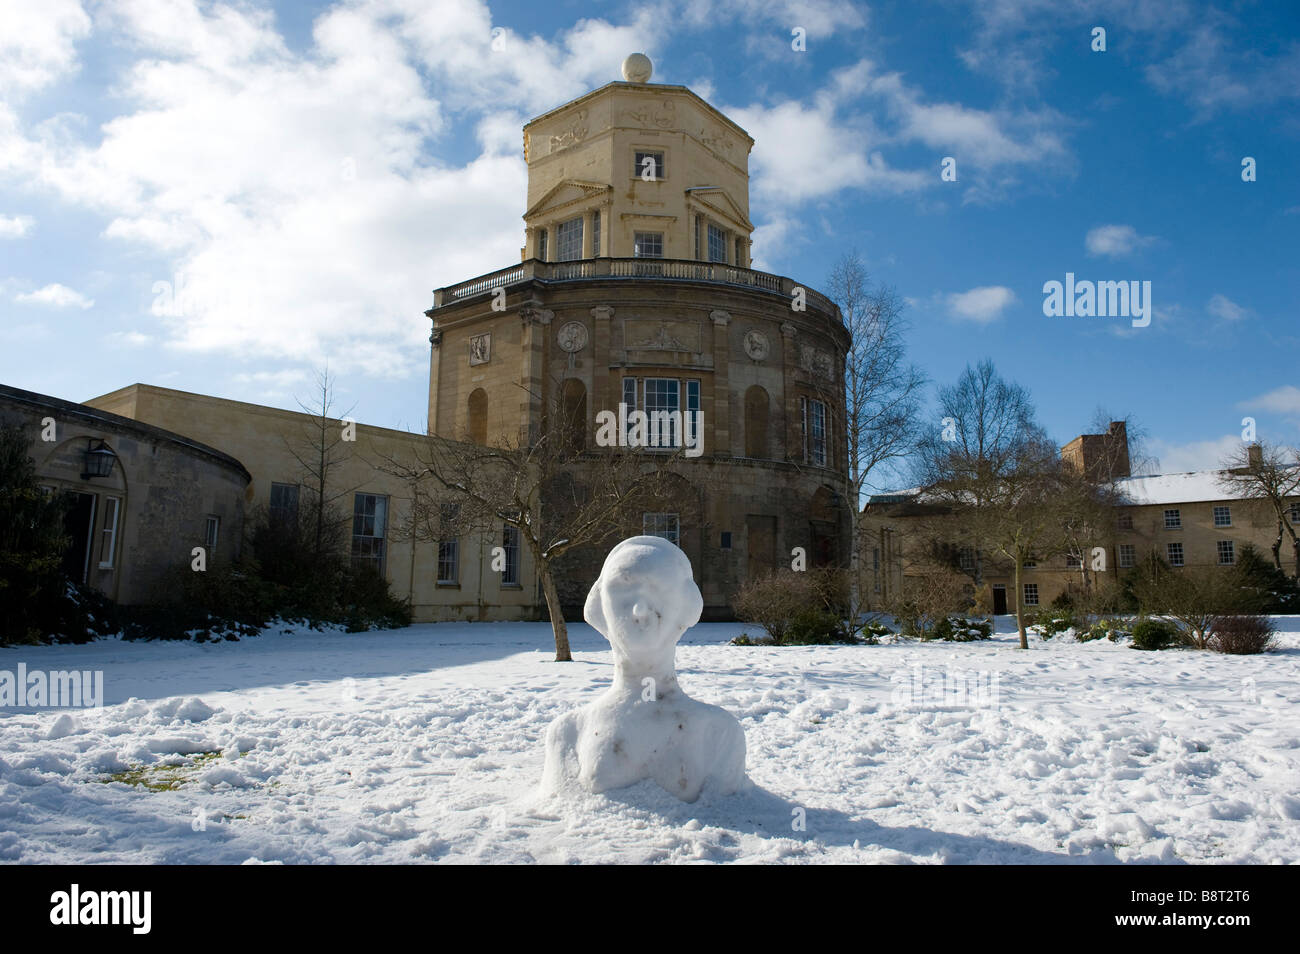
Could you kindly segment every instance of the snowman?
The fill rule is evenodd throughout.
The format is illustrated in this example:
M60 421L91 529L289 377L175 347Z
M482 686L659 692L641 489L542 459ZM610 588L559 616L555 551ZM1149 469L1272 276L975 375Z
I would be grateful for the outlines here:
M679 687L675 670L675 646L686 630L700 620L703 602L688 559L679 548L661 537L637 536L622 541L611 550L585 604L584 617L611 645L615 666L613 686L589 705L558 717L546 733L543 791L554 792L573 781L591 793L621 788L649 778L683 801L694 802L706 785L712 793L731 794L745 785L745 737L739 722L724 709L690 699Z

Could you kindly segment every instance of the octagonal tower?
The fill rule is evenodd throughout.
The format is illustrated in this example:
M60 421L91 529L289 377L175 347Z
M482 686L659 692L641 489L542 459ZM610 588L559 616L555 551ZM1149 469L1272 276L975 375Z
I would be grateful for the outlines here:
M684 86L616 81L538 117L523 127L529 178L522 262L434 292L428 430L441 436L490 444L524 442L537 433L544 408L557 398L595 434L595 415L625 403L644 410L677 408L702 414L703 454L683 469L702 478L683 495L690 500L675 514L645 514L644 530L673 538L693 562L704 598L706 618L730 618L730 594L745 579L790 563L792 548L805 547L810 565L847 561L851 515L843 407L843 368L849 337L835 304L802 282L751 268L747 157L754 142L745 131ZM566 568L565 609L580 619L582 599L598 571L603 552Z

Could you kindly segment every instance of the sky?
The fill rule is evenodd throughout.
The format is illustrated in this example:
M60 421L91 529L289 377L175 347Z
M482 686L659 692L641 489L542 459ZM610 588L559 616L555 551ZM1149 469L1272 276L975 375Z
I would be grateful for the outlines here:
M212 3L189 0L0 0L0 382L80 402L138 381L293 409L310 398L316 370L329 366L341 405L364 423L420 431L426 426L431 290L518 262L526 186L521 127L528 119L615 79L625 55L642 50L654 60L654 82L687 85L740 124L756 141L750 160L754 267L824 287L831 262L852 249L905 301L910 355L935 386L955 380L967 363L991 357L1002 374L1030 389L1045 428L1062 444L1086 429L1099 406L1144 427L1162 473L1210 468L1242 441L1246 417L1263 440L1300 444L1300 108L1300 3L1195 3L1178 0L1008 0L872 3L827 0L487 3L470 0L351 0L335 3ZM1150 319L1045 314L1046 283L1128 281L1149 289Z

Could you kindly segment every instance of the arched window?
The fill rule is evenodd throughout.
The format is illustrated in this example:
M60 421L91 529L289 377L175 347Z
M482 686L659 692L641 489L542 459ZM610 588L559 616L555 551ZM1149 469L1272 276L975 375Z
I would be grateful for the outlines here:
M745 400L745 415L744 436L746 457L764 459L770 457L768 442L769 397L764 388L755 384L746 391Z
M564 432L564 439L575 449L585 449L587 445L586 437L587 425L587 392L584 382L578 379L570 378L563 382L561 394Z
M487 443L487 424L488 398L484 389L478 387L470 395L468 399L468 421L467 428L469 441L481 445Z

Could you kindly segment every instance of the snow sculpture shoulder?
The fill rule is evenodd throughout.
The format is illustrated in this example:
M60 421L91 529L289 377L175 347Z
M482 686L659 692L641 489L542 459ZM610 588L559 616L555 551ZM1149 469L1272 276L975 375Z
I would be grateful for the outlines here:
M556 718L547 731L543 790L555 791L572 779L588 791L600 792L651 779L684 801L694 802L707 784L711 792L730 794L745 784L745 737L739 722L724 709L688 698L678 686L674 661L676 644L686 630L700 620L703 601L684 552L660 537L638 536L622 541L611 550L586 601L583 617L611 643L616 668L612 687L589 705Z

